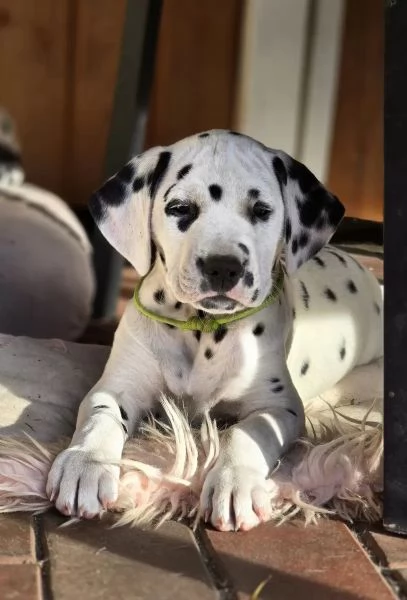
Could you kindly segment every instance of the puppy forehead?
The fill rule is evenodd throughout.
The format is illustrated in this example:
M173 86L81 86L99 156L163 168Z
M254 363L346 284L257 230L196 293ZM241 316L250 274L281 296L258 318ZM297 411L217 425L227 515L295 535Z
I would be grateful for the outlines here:
M173 155L168 173L168 180L172 178L179 181L188 173L188 180L205 183L209 185L213 183L227 183L235 187L247 183L253 186L257 179L265 184L276 179L272 165L273 152L268 149L258 142L246 136L222 130L213 130L206 133L190 137L173 144L169 149Z

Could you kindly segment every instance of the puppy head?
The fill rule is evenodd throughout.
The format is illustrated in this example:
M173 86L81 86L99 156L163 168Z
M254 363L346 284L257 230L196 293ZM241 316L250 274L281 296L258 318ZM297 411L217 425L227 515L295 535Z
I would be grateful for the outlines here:
M306 167L282 152L269 149L249 137L225 131L215 130L188 138L168 147L153 148L130 161L121 171L111 178L91 197L90 209L100 229L110 243L131 262L140 276L146 275L152 267L155 247L165 268L167 283L178 300L213 313L232 313L243 308L261 305L274 283L276 259L284 252L288 272L292 273L321 249L329 240L343 216L345 210L338 199L327 191Z

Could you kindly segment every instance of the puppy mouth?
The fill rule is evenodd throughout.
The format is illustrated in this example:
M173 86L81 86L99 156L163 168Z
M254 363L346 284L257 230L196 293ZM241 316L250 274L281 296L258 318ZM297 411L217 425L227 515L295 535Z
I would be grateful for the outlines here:
M238 302L224 295L217 295L202 299L199 303L202 308L206 310L220 310L229 312L235 310L238 304Z

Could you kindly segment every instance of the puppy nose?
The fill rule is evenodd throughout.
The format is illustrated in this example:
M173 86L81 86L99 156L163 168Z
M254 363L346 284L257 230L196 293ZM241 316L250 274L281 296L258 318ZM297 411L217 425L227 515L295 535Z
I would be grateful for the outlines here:
M202 273L206 276L213 291L222 292L227 292L235 286L243 274L243 266L237 258L231 255L211 255L204 260L202 266Z

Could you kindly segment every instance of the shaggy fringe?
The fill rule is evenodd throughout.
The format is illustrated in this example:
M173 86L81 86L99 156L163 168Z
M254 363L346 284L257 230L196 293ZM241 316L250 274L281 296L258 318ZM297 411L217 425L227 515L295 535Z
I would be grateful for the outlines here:
M273 508L272 519L280 523L299 515L307 524L324 515L335 515L346 520L361 519L374 522L381 517L381 507L383 440L382 425L368 422L369 410L361 422L346 417L337 409L330 407L322 418L320 412L313 414L312 408L306 409L308 438L299 441L275 469L270 478L270 501ZM170 519L190 519L195 525L200 521L199 498L205 477L217 460L221 435L214 422L206 415L200 431L193 430L181 410L163 396L160 401L170 424L152 420L144 426L141 436L127 441L122 461L118 500L112 510L121 514L116 525L159 526ZM68 446L68 440L45 447L29 435L21 438L0 438L0 512L27 511L45 511L53 505L46 496L45 488L48 472L56 455Z

